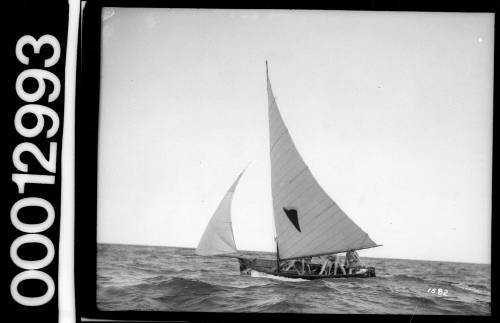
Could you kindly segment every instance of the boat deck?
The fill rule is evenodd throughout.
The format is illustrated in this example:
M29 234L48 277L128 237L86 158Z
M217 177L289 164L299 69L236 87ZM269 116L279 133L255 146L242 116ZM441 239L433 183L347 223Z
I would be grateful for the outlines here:
M321 264L311 264L311 272L302 274L295 270L281 271L277 273L275 260L262 259L253 258L255 259L238 258L240 265L240 272L243 274L249 274L251 270L253 270L271 275L289 278L297 278L309 280L341 278L363 278L376 277L375 271L375 267L362 267L362 272L360 272L349 274L340 274L320 275L318 274L321 268Z

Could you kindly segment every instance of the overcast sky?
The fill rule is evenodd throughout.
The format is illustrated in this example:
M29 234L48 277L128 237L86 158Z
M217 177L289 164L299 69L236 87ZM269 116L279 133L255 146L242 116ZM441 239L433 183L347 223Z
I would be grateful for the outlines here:
M326 11L194 10L108 8L103 11L98 204L98 242L195 247L218 204L241 170L251 162L236 191L233 202L233 227L238 249L274 251L269 155L265 60L269 60L270 76L279 108L296 146L321 186L348 215L382 247L360 251L362 256L490 263L491 225L491 173L494 14Z

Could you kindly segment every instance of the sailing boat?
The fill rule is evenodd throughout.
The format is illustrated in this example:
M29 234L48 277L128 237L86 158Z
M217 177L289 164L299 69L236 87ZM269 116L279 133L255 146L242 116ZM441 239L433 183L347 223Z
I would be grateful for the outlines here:
M354 223L320 186L297 150L279 111L272 89L266 60L266 78L267 84L271 171L271 184L274 220L276 232L276 260L243 257L237 253L231 223L231 200L243 171L229 189L211 219L196 250L197 255L234 255L239 261L241 273L247 274L253 270L273 275L294 278L312 279L350 277L375 277L375 267L367 267L359 272L341 275L334 275L301 274L295 271L288 271L281 269L281 261L311 257L370 248L379 246L359 226ZM313 270L322 265L311 264Z

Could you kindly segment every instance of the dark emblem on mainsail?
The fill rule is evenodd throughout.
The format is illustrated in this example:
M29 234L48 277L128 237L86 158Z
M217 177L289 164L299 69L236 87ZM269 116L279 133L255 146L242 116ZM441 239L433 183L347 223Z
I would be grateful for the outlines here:
M283 208L284 211L288 218L294 226L300 233L301 231L298 219L298 214L297 210L293 209L291 209Z

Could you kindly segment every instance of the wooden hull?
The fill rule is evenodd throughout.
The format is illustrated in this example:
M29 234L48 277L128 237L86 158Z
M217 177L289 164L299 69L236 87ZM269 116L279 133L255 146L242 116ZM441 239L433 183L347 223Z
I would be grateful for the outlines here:
M331 275L305 274L300 274L293 270L289 271L283 271L277 272L276 267L277 264L275 260L259 259L256 258L252 259L242 258L238 258L240 266L240 274L250 274L252 270L276 276L284 277L289 278L297 278L309 280L321 279L342 278L365 278L376 277L375 271L375 267L364 267L365 271L358 273L349 274L343 275L344 274Z

